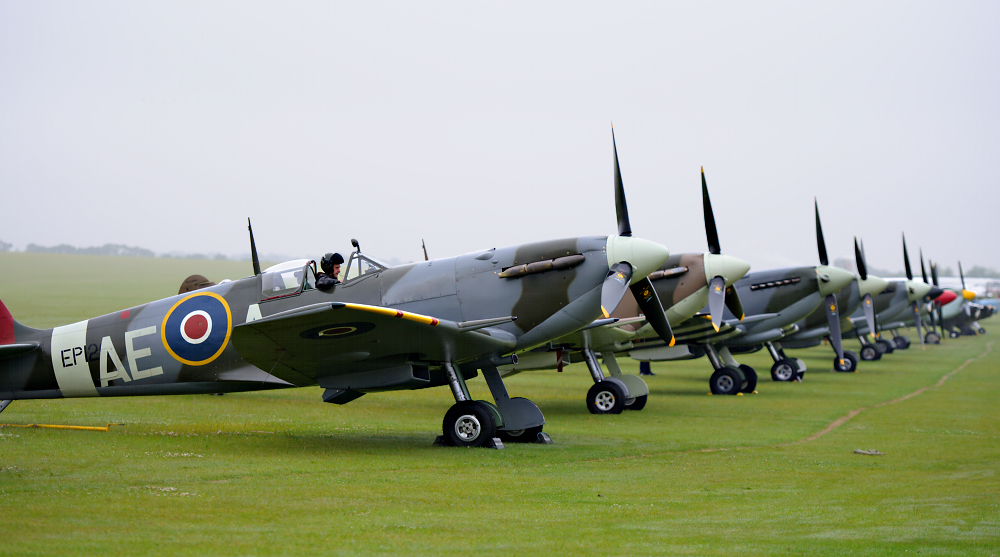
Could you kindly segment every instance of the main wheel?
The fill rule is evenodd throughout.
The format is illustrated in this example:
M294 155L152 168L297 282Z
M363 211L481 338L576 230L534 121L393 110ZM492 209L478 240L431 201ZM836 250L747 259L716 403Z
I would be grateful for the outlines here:
M895 349L895 343L885 339L880 339L875 341L884 348L884 353L892 353Z
M625 397L624 393L619 385L613 382L607 381L602 381L593 385L588 392L587 397L587 406L589 411L593 414L619 414L625 409Z
M961 335L960 334L953 331L950 332L950 337L953 338L957 338Z
M537 441L537 435L542 432L544 426L536 426L527 429L508 431L498 431L498 436L502 441L512 443L533 443Z
M940 344L940 335L935 332L929 332L925 334L925 343L932 344Z
M984 328L980 327L978 330L979 334L986 334L986 330Z
M850 351L844 351L844 366L840 365L839 359L835 358L834 361L834 370L840 372L853 372L857 370L858 356Z
M773 381L791 381L795 379L798 369L798 367L794 361L787 359L782 359L774 364L771 369L771 376Z
M866 345L861 348L860 353L861 359L867 361L872 361L880 359L881 355L876 349L873 345Z
M714 372L710 379L710 387L712 394L735 395L743 388L744 380L738 371L730 367L725 367Z
M897 349L905 349L909 348L910 344L909 338L902 336L898 336L893 339Z
M635 398L631 404L626 403L625 410L636 410L634 411L642 410L646 404L647 400L647 395L643 395Z
M458 447L481 447L486 445L497 433L495 421L492 413L483 403L476 401L461 401L452 406L445 415L443 423L443 434L449 444Z
M870 345L876 350L880 357L884 354L886 353L886 346L880 342L876 341Z
M742 363L738 368L742 371L746 381L740 392L748 393L752 393L755 391L757 382L757 374L753 368Z

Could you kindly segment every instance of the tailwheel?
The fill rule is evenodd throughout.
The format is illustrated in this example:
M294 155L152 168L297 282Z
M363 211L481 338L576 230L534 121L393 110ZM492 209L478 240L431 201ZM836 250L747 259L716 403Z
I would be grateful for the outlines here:
M504 442L511 443L534 443L538 442L538 434L542 432L544 426L538 426L519 430L505 431L499 431L498 434L499 438Z
M782 359L774 364L771 369L771 376L773 381L791 381L795 379L798 371L798 366L794 361L787 359Z
M589 411L593 414L620 414L625 408L625 396L623 391L619 385L610 381L601 381L593 385L588 392L587 397L587 406Z
M734 395L740 392L745 380L736 369L729 367L725 367L714 372L710 379L710 387L712 394Z
M752 393L755 391L757 383L757 374L753 368L745 364L741 364L739 368L743 373L746 380L740 392L748 393Z
M648 395L642 395L634 398L632 403L626 403L625 410L636 410L634 411L642 410L646 404Z
M884 348L883 353L892 353L895 349L895 343L884 339L880 339L876 342Z
M940 337L938 333L934 332L928 332L925 336L925 343L930 344L940 344Z
M873 345L866 345L861 348L860 353L861 359L865 361L872 361L880 359L881 355L876 349Z
M445 439L449 445L460 447L482 447L487 445L497 433L495 420L492 412L481 402L468 400L459 402L452 406L445 415L443 422L443 432Z
M839 359L835 357L834 360L834 370L838 372L854 372L857 370L858 356L851 351L844 351L844 363L842 366Z

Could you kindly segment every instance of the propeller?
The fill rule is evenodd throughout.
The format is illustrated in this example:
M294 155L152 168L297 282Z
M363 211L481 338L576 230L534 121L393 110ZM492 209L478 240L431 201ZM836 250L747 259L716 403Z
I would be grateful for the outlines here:
M911 308L914 314L914 319L917 330L917 333L920 338L921 346L924 349L924 339L922 331L922 326L921 319L919 313L919 301L915 301L911 304Z
M870 333L874 335L878 338L880 336L877 330L873 299L870 293L866 293L862 299L862 305ZM855 236L855 252L858 269L862 280L867 280L867 266L863 251L859 247L857 238Z
M967 290L966 289L966 284L964 278L964 274L962 270L961 262L959 260L958 262L958 266L960 274L961 282L963 291Z
M842 342L842 335L839 312L837 301L835 294L829 294L825 300L825 308L830 332L829 337L841 365L844 366L844 356Z
M426 247L424 240L422 238L422 246L425 258L425 261L429 261L428 253Z
M903 242L904 260L905 268L907 279L912 281L913 277L910 265L905 239L905 232L902 236Z
M919 251L921 266L922 277L924 282L930 284L926 270L924 264L924 260L922 254L922 248L920 248Z
M256 248L252 231L252 227L249 217L248 219L248 227L250 238L251 251L253 268L255 276L261 274L261 271Z
M814 197L816 220L816 226L817 242L818 246L820 263L825 266L829 265L826 247L821 225L818 207L818 202Z
M941 304L936 304L938 317L938 322L940 325L941 332L940 336L942 340L946 336L945 331L942 306ZM936 265L931 261L931 274L934 286L939 286Z
M728 307L732 313L742 321L745 315L738 293L735 288L726 286L725 277L718 275L710 280L708 286L708 303L713 327L718 333L723 317L723 306ZM708 190L707 183L703 166L701 172L704 220L710 255L721 255L721 248L716 224Z
M922 248L920 248L919 251L920 260L922 276L924 282L931 285L931 282L928 278L924 263L924 259L922 255ZM936 332L938 327L937 321L935 317L935 313L933 307L929 310L929 314L931 325L931 330ZM941 336L943 339L943 323L942 326L942 332ZM934 284L936 287L936 282Z
M632 266L626 262L618 262L612 266L602 286L601 301L602 311L606 316L613 312L624 295L625 287L631 291L647 321L662 340L670 346L675 345L675 337L652 283L647 276L630 284L633 273ZM631 229L613 129L612 130L614 163L615 202L619 236L630 237L632 233Z

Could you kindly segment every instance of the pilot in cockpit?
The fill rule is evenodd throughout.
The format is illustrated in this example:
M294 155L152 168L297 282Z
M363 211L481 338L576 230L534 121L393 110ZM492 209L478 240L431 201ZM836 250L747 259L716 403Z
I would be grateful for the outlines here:
M317 275L316 288L323 290L330 289L335 285L340 283L339 277L341 264L345 263L343 257L338 253L326 253L321 260L321 264L322 272Z

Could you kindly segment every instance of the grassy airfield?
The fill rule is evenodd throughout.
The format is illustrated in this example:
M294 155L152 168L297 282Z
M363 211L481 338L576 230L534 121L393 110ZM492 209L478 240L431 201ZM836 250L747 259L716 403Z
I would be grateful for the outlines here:
M510 445L503 451L431 447L452 398L447 389L367 395L345 406L323 404L318 388L227 395L16 401L0 415L0 424L116 425L106 432L0 427L0 555L186 554L197 555L347 554L494 555L532 554L669 555L797 554L864 555L1000 555L1000 346L993 346L994 334L894 352L878 362L861 362L859 374L831 373L832 351L824 347L795 352L810 368L802 385L766 381L770 360L763 351L741 358L760 373L759 394L736 397L707 396L708 364L703 360L655 365L646 409L615 416L591 416L582 400L592 381L581 363L561 373L526 373L507 381L512 395L532 398L544 412L554 445ZM173 294L186 275L198 272L215 281L248 275L250 263L0 253L0 298L20 322L37 328L66 324ZM489 398L482 377L469 382L475 397ZM885 456L859 456L854 449L879 449ZM623 360L627 372L637 372L637 364Z

